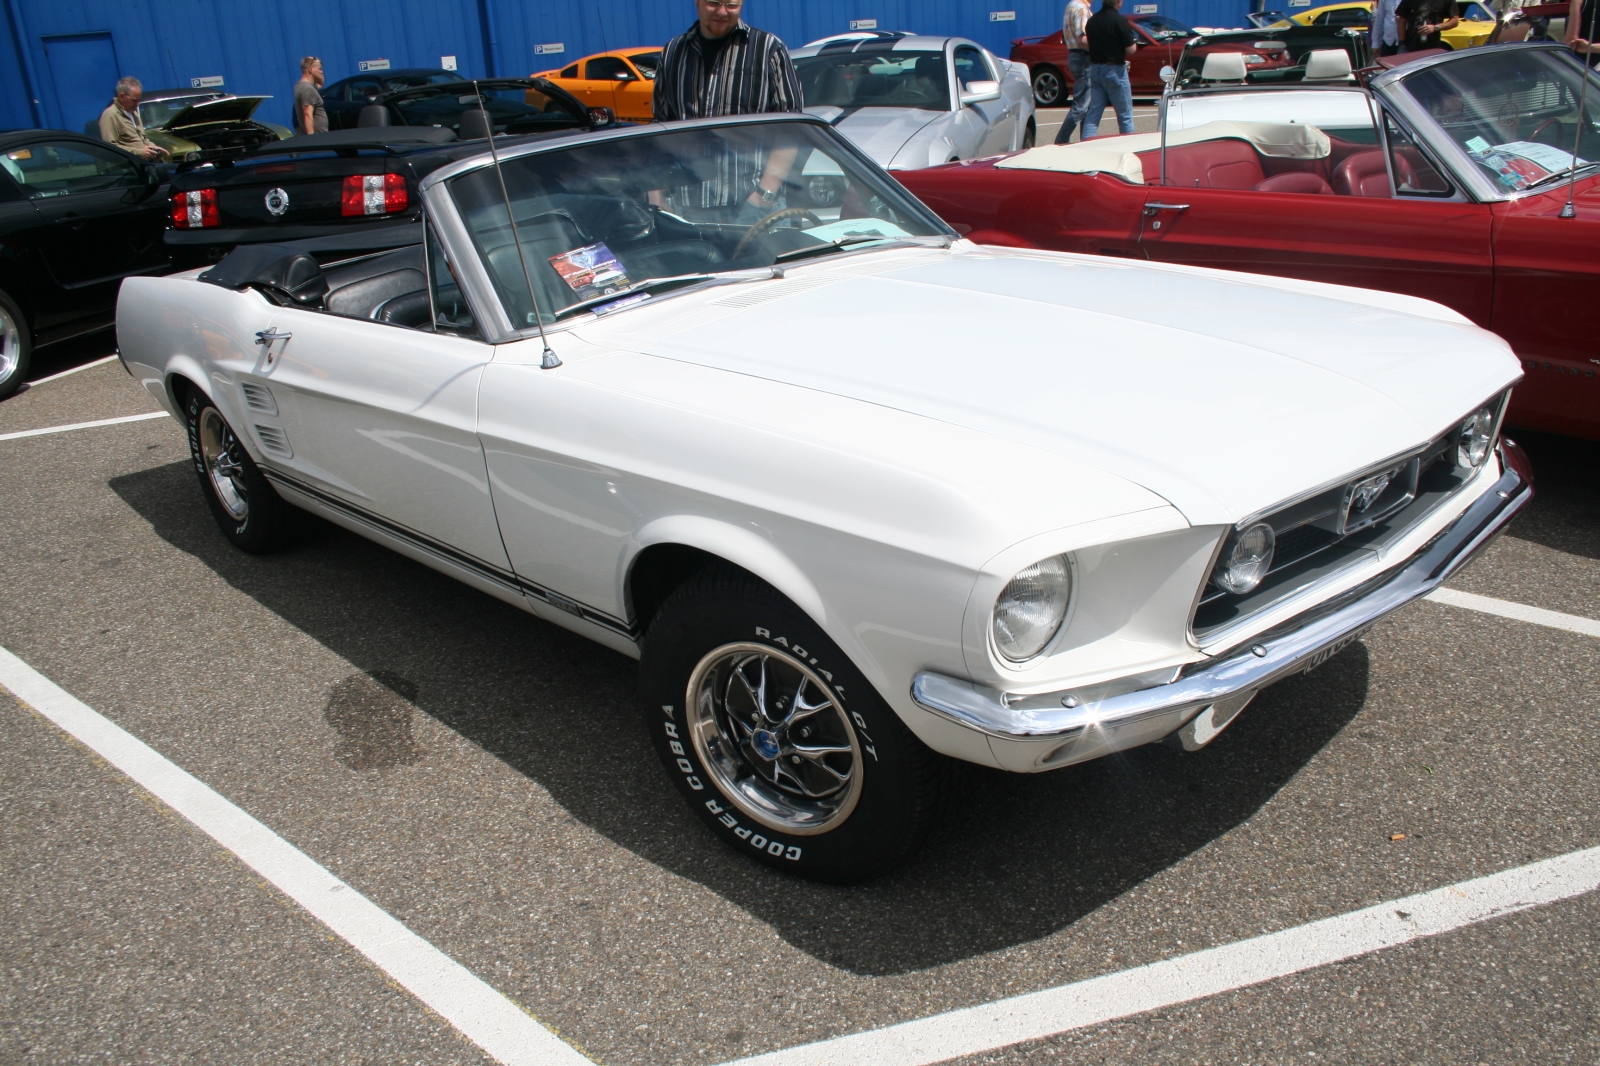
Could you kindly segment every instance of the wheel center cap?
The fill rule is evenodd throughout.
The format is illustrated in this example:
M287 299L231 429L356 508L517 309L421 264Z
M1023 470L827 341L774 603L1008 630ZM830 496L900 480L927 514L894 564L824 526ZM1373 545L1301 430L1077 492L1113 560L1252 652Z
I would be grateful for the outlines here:
M777 736L769 730L761 729L755 731L752 735L751 742L756 753L766 760L773 760L777 758L780 748Z

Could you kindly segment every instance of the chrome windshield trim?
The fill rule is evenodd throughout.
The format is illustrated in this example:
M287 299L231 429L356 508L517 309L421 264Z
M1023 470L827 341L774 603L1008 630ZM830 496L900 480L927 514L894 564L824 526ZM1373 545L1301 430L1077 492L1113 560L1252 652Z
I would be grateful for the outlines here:
M916 674L911 687L912 700L928 712L998 739L1012 741L1071 737L1092 728L1111 728L1159 715L1199 710L1218 701L1258 690L1295 673L1312 669L1355 640L1386 615L1430 593L1480 551L1532 500L1532 486L1522 472L1526 460L1508 461L1514 445L1499 446L1503 472L1496 484L1477 498L1451 524L1405 562L1331 602L1320 604L1267 635L1186 668L1177 680L1096 701L1078 702L1070 690L1015 696L975 683L930 672Z

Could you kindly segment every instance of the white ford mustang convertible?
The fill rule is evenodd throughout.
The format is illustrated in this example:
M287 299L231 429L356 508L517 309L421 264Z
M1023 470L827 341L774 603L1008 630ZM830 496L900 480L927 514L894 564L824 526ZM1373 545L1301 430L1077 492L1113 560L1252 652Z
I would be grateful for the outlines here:
M207 271L124 282L117 320L123 362L187 429L200 486L225 535L246 552L268 551L300 507L638 660L641 698L664 767L693 809L731 846L782 869L838 882L866 879L900 862L935 821L951 758L1019 772L1049 771L1157 740L1194 750L1212 740L1265 685L1315 666L1464 565L1532 497L1527 461L1497 431L1519 365L1504 343L1444 307L1414 298L1289 280L976 245L961 239L823 121L782 115L499 140L437 169L422 184L424 240L357 260L321 263L292 244L244 246ZM804 176L821 169L842 176L831 207L806 202Z

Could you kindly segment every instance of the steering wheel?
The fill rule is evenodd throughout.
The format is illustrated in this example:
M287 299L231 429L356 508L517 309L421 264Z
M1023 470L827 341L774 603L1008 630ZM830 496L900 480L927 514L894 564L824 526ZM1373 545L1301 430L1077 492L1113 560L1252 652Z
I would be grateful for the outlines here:
M773 213L759 220L748 229L736 246L731 258L736 260L742 257L750 245L767 231L774 227L779 223L794 218L808 219L812 226L821 225L821 219L808 210L803 208L788 208Z
M1538 126L1528 140L1535 142L1539 142L1539 136L1549 127L1553 125L1559 125L1559 117L1553 117L1546 120Z

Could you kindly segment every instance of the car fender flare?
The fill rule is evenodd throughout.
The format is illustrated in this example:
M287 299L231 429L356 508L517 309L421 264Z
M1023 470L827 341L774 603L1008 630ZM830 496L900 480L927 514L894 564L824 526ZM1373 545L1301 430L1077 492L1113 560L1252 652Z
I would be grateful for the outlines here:
M259 464L264 462L252 434L246 430L247 420L243 412L234 407L232 399L218 387L218 382L207 376L199 361L185 353L169 357L163 370L163 379L170 413L183 425L188 425L185 405L176 386L177 379L183 379L189 386L199 390L220 410L253 460Z
M827 622L827 613L820 593L798 565L769 540L748 529L717 519L698 515L678 514L654 519L641 528L634 539L634 550L624 559L622 568L624 579L631 571L634 563L645 549L658 544L678 544L703 551L743 568L774 587L834 638L838 639Z

